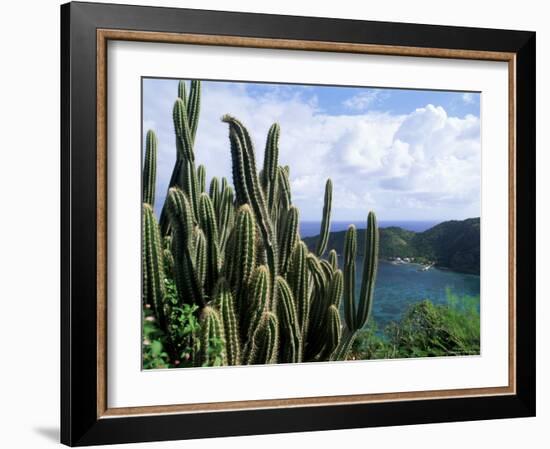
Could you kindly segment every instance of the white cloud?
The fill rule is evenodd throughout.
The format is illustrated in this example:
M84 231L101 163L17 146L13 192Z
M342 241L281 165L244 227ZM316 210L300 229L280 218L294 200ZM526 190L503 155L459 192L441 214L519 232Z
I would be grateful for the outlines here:
M387 92L381 89L367 89L347 99L343 103L343 105L350 110L355 111L364 111L369 107L383 99L387 98L388 95Z
M431 219L462 218L479 215L480 169L480 125L479 118L469 115L464 118L450 117L442 107L428 105L404 115L370 112L354 115L327 115L318 108L314 90L293 93L283 89L273 89L262 95L250 95L242 84L209 83L203 89L201 115L195 149L198 163L206 165L208 180L213 176L232 176L227 126L219 120L223 114L230 113L240 119L248 128L255 144L258 166L262 163L266 135L271 124L276 121L281 125L280 150L280 165L290 165L293 199L300 209L302 219L315 220L320 218L325 181L329 176L334 184L333 220L362 220L370 209L374 209L381 219ZM157 130L159 137L159 195L163 195L170 176L175 153L171 114L175 92L158 90L156 97L166 96L166 100L157 99L152 113L144 114L144 119L163 125ZM161 113L160 107L168 109Z
M472 93L467 92L462 94L462 99L464 103L469 104L473 104L475 101L475 95Z

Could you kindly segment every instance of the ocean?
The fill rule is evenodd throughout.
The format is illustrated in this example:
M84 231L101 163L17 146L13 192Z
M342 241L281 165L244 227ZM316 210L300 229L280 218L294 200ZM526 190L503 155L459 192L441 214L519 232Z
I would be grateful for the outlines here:
M395 265L386 261L379 261L372 313L373 318L380 329L390 322L399 320L411 304L427 299L436 304L445 304L447 300L447 289L459 297L469 296L480 297L480 276L439 269L434 267L426 271L419 271L420 266L416 264L405 264ZM360 290L362 262L357 266L356 291L357 298Z
M398 321L412 304L427 299L437 304L446 304L448 290L459 297L470 296L475 297L480 295L480 276L439 269L434 267L426 271L420 271L421 266L416 264L403 264L395 265L389 262L381 260L378 266L377 282L375 287L372 317L377 324L379 331L392 321ZM395 226L415 232L422 232L436 225L440 221L382 221L378 223L380 228ZM300 222L300 237L314 236L319 234L320 222L307 222ZM331 223L331 231L345 231L352 222L359 229L367 227L365 222L336 221ZM357 260L356 287L356 298L358 298L361 284L362 260ZM341 256L338 264L341 268L343 263Z
M400 227L407 230L417 232L423 232L441 222L439 221L381 221L377 224L380 228L391 227ZM302 221L300 224L300 234L301 238L315 236L319 234L320 227L321 223L318 221ZM340 231L345 231L350 224L354 224L358 229L364 229L366 226L366 220L364 221L335 221L331 222L331 232Z

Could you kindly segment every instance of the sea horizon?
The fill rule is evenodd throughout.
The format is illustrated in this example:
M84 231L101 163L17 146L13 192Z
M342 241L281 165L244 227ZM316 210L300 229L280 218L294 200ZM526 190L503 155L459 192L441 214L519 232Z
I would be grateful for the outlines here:
M416 232L422 232L427 230L438 224L439 224L447 220L383 220L378 222L379 228L395 227L399 227L406 230ZM299 230L301 238L312 237L319 235L321 221L313 221L305 220L300 222ZM336 221L331 221L330 232L344 231L348 229L349 225L354 224L357 229L364 229L366 226L366 222L357 220L334 220Z

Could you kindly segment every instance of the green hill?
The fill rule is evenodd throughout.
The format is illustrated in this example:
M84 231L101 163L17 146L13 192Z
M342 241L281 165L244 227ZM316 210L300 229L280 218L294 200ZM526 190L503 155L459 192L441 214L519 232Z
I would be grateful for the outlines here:
M480 218L473 218L460 221L454 220L441 223L423 232L417 233L397 227L380 228L380 245L379 254L381 259L401 258L408 257L420 262L434 261L437 266L444 267L461 272L479 274L480 270ZM345 231L330 232L328 249L335 249L338 254L343 254ZM364 248L364 232L358 229L358 252L361 256ZM317 236L303 239L310 249L314 248L317 240Z

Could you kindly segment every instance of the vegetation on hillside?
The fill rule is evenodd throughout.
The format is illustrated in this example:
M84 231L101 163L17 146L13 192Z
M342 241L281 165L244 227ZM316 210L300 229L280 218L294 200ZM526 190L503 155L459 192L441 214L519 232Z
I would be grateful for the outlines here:
M475 274L480 274L480 218L472 218L460 221L456 220L443 222L423 232L417 233L397 227L380 228L380 241L379 256L384 259L411 257L420 262L434 261L437 266L448 268L459 272ZM338 254L342 252L345 232L331 232L329 238L328 249L334 249ZM317 241L317 237L309 237L303 239L309 247L313 247ZM357 244L361 247L361 235Z
M371 321L368 327L359 333L350 352L350 359L378 359L445 356L460 355L460 356L480 354L480 330L479 297L458 297L447 290L447 304L436 304L426 300L411 305L398 322L393 322L381 330L377 329L375 322Z

